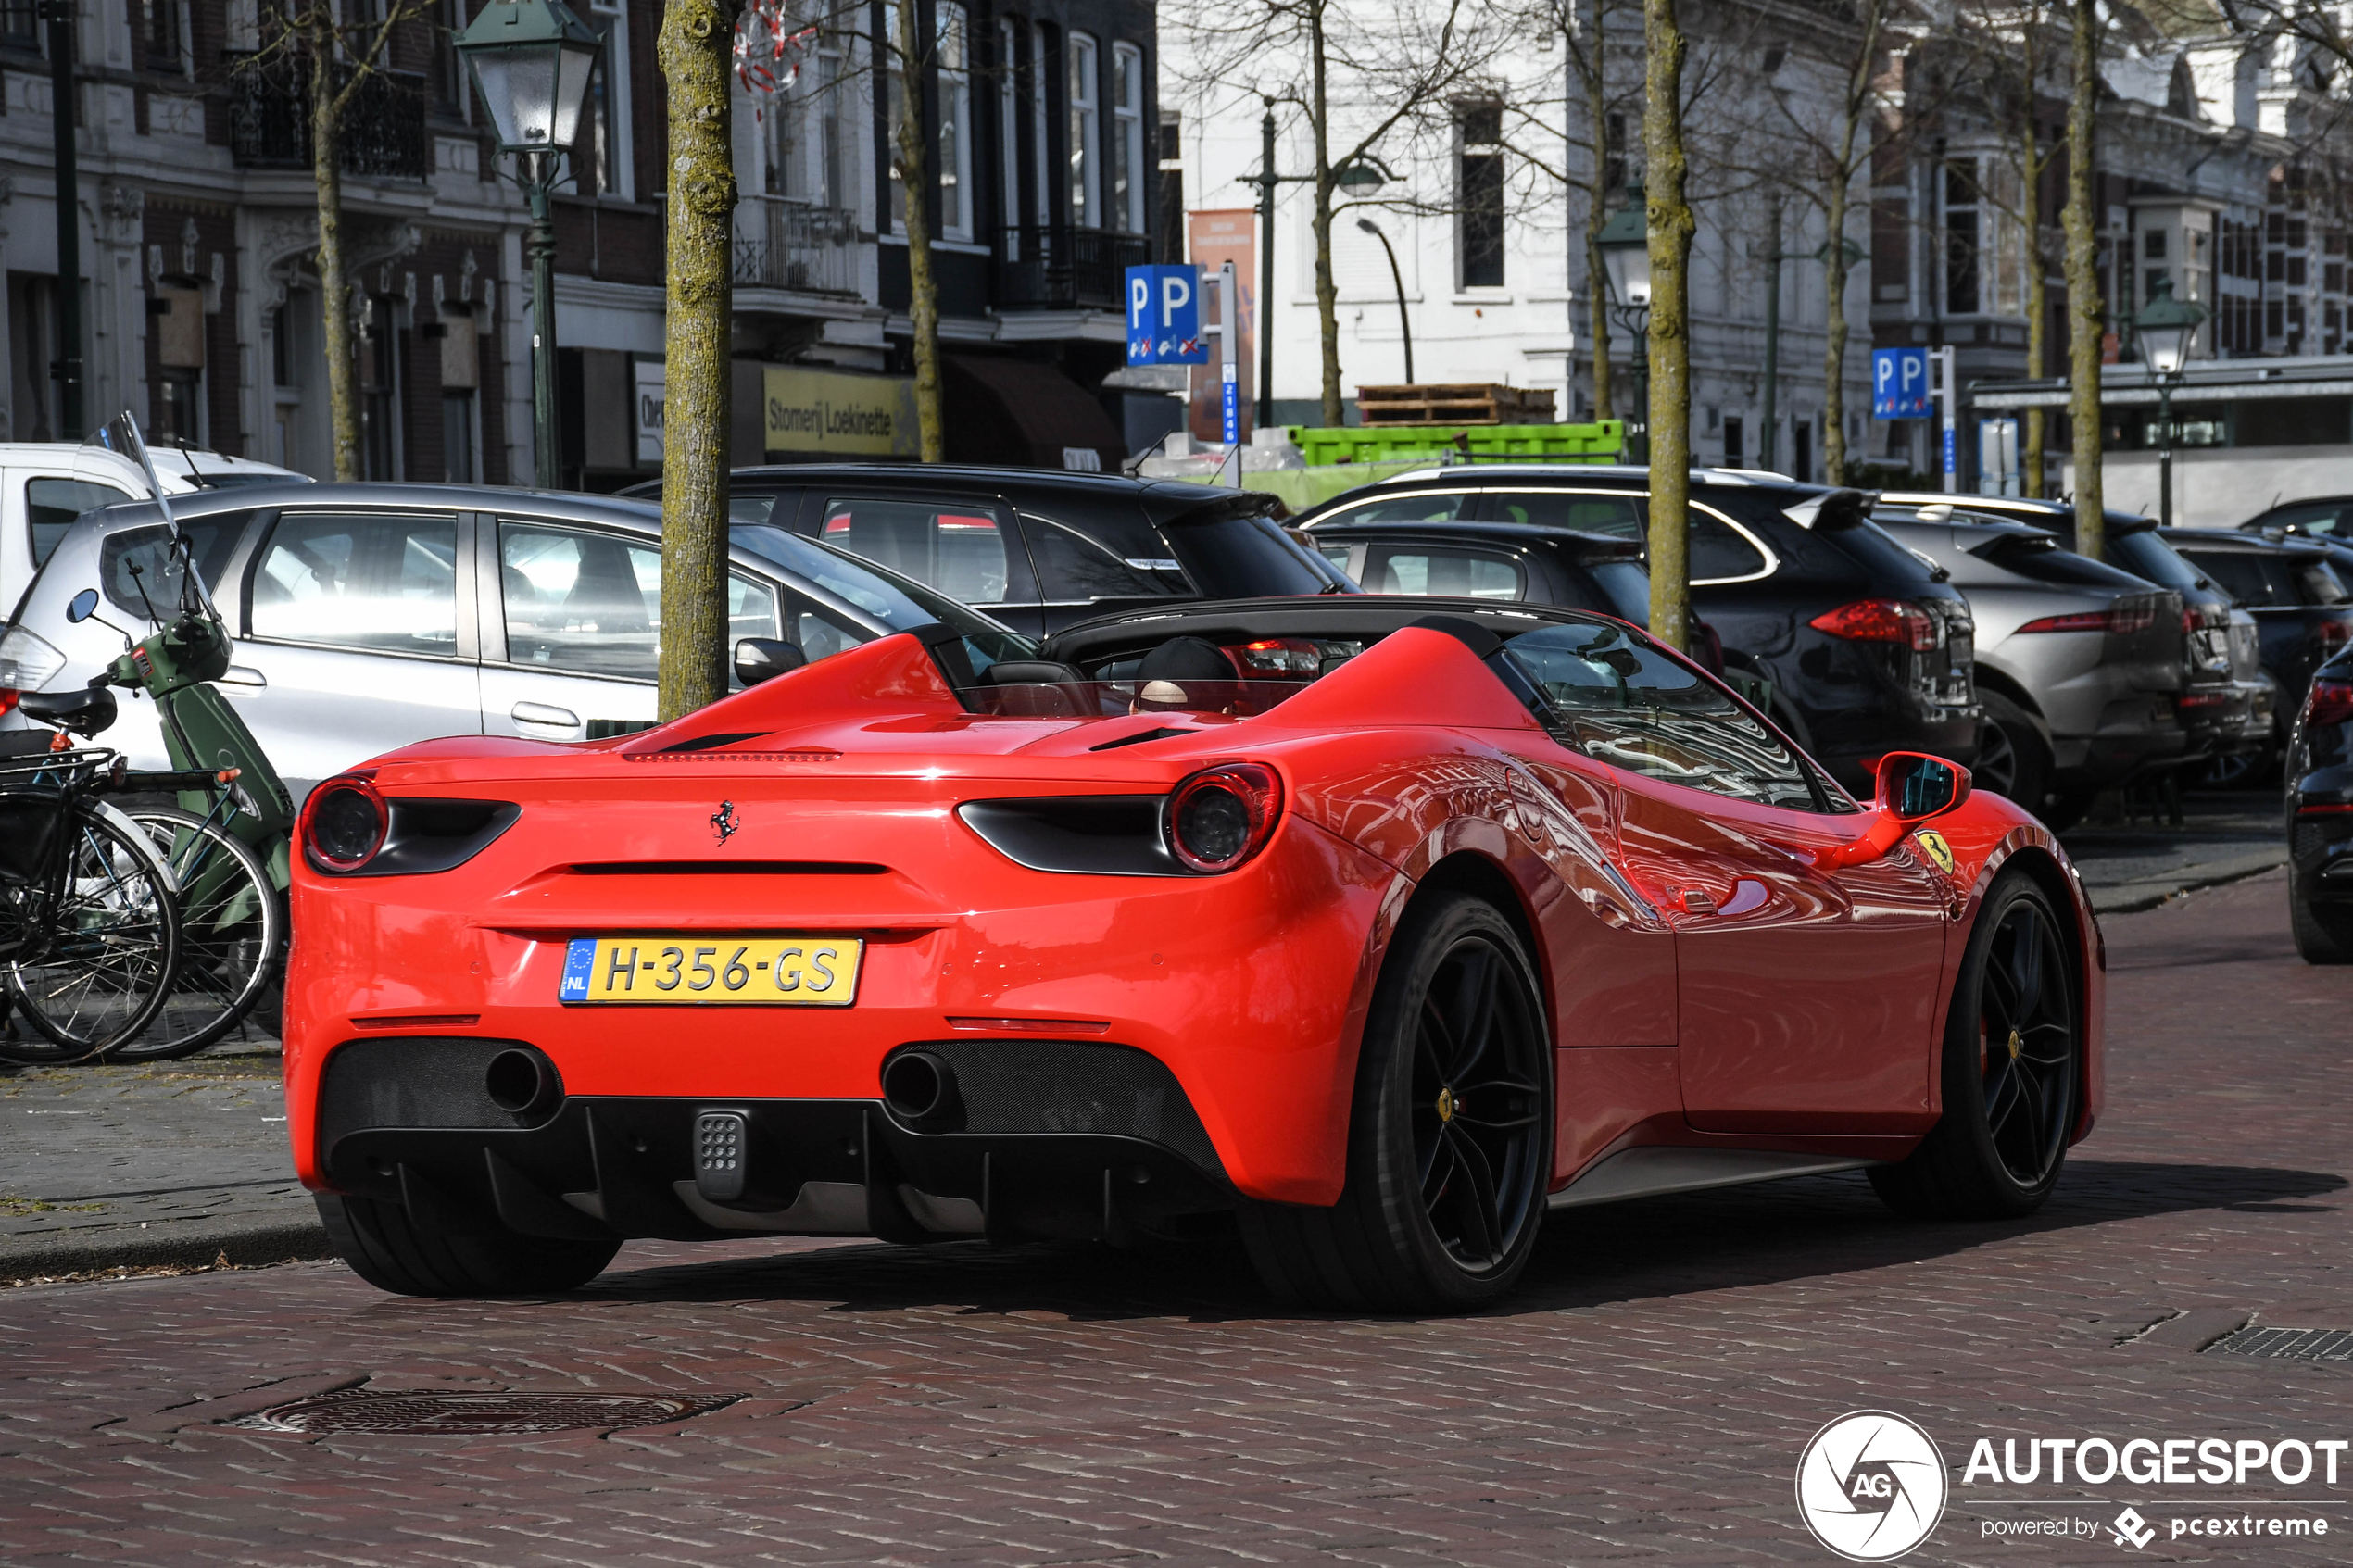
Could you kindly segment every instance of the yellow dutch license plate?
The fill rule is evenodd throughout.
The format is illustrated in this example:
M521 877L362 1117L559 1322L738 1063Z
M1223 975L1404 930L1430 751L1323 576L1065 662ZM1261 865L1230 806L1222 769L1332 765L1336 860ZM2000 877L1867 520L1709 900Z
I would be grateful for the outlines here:
M570 941L560 986L560 1002L594 1003L849 1006L854 999L863 947L862 939L802 935L756 937L654 935L573 938Z

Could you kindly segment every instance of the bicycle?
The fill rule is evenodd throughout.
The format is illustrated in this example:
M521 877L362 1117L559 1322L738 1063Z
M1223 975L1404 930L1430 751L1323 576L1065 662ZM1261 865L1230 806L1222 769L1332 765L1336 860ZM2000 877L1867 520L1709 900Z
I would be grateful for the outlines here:
M0 961L5 961L7 999L39 1038L0 1038L0 1060L24 1065L66 1063L102 1054L136 1037L163 1011L172 992L182 947L180 909L172 873L145 830L98 796L128 777L114 751L69 746L50 753L0 760ZM29 715L90 734L113 719L111 694L88 691L58 694L28 693L20 700Z

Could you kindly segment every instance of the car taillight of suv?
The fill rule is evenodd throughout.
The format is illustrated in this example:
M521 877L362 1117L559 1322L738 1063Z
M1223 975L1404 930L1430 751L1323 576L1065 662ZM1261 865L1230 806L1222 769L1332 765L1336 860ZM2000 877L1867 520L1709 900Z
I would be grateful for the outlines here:
M1893 645L1908 662L1904 671L1908 684L1919 694L1940 703L1967 703L1973 700L1973 622L1958 603L1936 599L1919 603L1890 598L1872 598L1854 601L1817 616L1807 623L1815 629L1849 641Z

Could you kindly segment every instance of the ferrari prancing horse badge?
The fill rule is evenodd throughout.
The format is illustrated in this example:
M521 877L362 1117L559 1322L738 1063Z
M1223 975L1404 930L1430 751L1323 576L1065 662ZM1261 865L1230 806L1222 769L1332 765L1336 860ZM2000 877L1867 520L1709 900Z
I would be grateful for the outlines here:
M1956 860L1948 843L1940 834L1931 830L1917 833L1916 839L1922 850L1940 871L1949 875L1955 872Z

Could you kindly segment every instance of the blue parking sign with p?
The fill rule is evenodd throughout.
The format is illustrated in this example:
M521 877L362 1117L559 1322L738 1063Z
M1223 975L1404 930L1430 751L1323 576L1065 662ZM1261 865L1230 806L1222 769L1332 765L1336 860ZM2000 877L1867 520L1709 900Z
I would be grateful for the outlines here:
M1932 384L1929 350L1922 348L1875 349L1872 358L1873 418L1885 420L1931 417L1932 411Z
M1193 265L1133 266L1126 270L1127 363L1132 366L1161 364L1205 364L1209 360L1201 324L1200 269Z

